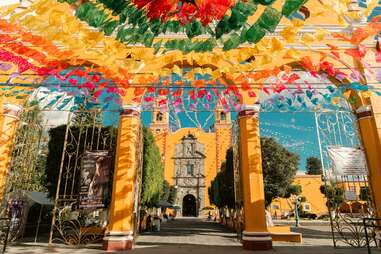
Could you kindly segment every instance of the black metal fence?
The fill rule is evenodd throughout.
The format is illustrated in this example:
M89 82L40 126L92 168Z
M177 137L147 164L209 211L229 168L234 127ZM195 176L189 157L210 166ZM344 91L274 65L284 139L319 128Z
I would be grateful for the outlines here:
M381 235L381 218L363 218L363 222L365 235L367 248L368 248L368 254L371 254L371 242L375 242L376 247L380 247Z

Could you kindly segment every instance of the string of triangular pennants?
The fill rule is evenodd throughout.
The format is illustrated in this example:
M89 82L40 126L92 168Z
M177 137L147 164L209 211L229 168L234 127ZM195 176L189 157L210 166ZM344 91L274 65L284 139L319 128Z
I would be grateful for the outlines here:
M227 110L239 110L242 105L243 97L258 98L258 91L280 95L290 89L300 78L289 65L277 66L261 71L245 71L251 69L250 61L239 65L242 70L233 72L229 69L216 71L206 68L192 68L189 72L176 65L157 74L143 74L136 72L142 64L134 59L128 62L127 68L103 65L99 64L101 57L96 61L88 60L91 56L79 51L79 47L73 47L69 50L63 50L52 42L52 35L46 36L34 35L33 31L40 33L47 26L42 27L31 20L31 17L22 17L28 12L11 15L10 20L0 20L0 70L9 75L2 85L2 96L17 96L22 99L28 96L35 87L47 85L54 79L53 91L65 90L65 87L76 87L77 90L69 89L69 94L90 97L96 105L100 97L117 104L122 103L121 99L130 89L134 90L132 100L146 108L152 107L154 101L163 110L173 107L176 112L187 105L191 110L212 110L211 105L220 104ZM356 28L351 37L338 33L332 35L337 39L348 42L355 46L342 52L334 46L327 45L330 49L329 53L320 52L321 56L318 62L307 55L300 55L293 49L284 51L284 57L300 61L300 67L307 71L313 76L324 74L325 77L341 81L346 84L332 90L328 84L324 90L329 92L322 96L327 102L335 103L341 95L355 103L355 97L351 97L351 90L360 93L365 97L369 97L373 94L380 95L379 91L371 85L361 85L365 79L378 81L381 75L378 70L369 65L365 59L369 54L373 54L377 63L381 62L381 54L379 48L371 49L361 44L366 39L377 34L381 29L377 16L365 27ZM127 49L110 38L103 39L100 33L92 33L85 29L81 30L85 39L82 43L87 43L86 49L97 49L97 45L100 41L109 48L114 47L132 58L139 55L135 51ZM321 104L315 95L320 93L312 85L306 89L291 88L305 92L305 96L295 96L292 100L278 95L278 101L284 101L283 105L292 106L295 101L303 105L302 101L306 100L315 105ZM57 27L58 23L70 19L67 30L77 29L83 25L63 11L54 13L43 10L53 16L47 25ZM352 57L364 65L366 70L365 75L349 66L350 74L346 73L335 67L335 63L344 61L342 54ZM271 49L283 48L278 39L271 38ZM30 84L23 89L19 87L22 82L13 82L19 79L30 79ZM30 10L41 8L53 1L42 1ZM66 33L61 40L76 40ZM275 77L275 81L265 84L264 80ZM220 53L219 57L223 58L230 53ZM26 29L26 21L34 29ZM109 58L116 57L108 53ZM308 38L301 38L307 43ZM26 78L29 74L34 78ZM197 59L197 54L193 60ZM136 71L126 71L132 69Z

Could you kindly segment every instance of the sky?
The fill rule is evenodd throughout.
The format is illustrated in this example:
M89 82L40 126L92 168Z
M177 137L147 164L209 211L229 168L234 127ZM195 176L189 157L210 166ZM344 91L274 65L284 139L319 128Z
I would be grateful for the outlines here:
M314 113L310 112L262 112L260 115L260 135L264 137L273 137L281 144L290 151L300 155L299 171L305 171L306 159L311 156L320 157L319 147L318 143ZM143 112L142 122L147 126L149 125L152 114L149 112ZM194 127L192 123L183 118L182 127ZM205 111L204 116L200 117L203 119L207 118ZM235 113L231 118L235 119ZM208 113L212 114L214 113L208 112Z
M260 114L260 134L264 137L273 137L281 144L290 151L300 155L299 171L305 171L306 159L311 156L314 156L320 158L320 154L317 136L317 133L314 113L310 112L299 112L295 113L287 112L265 112Z
M18 0L0 0L0 6L10 5L11 4L15 4L21 2Z

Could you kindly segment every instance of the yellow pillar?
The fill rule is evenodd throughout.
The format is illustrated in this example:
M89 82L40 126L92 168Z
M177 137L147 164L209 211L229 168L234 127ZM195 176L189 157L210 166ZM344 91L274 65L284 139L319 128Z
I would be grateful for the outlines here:
M11 160L11 156L14 138L16 131L17 123L19 119L19 115L23 107L15 104L5 103L0 105L1 109L0 114L0 199L2 199L4 194L6 183L6 179L9 167L9 164Z
M139 110L132 108L125 108L120 116L118 132L117 148L116 155L112 194L112 199L110 207L109 224L104 240L103 246L106 251L121 251L131 249L133 245L134 223L134 205L135 195L139 195L135 191L135 184L137 176L139 161L137 148L140 141L140 115Z
M381 218L381 152L381 142L372 108L369 104L364 106L361 106L356 109L362 143L365 151L367 160L369 175L369 183L372 190L373 200L375 208L376 217Z
M244 218L244 228L242 240L244 249L255 250L267 250L272 248L272 239L266 225L265 209L264 190L261 156L260 138L259 131L259 121L258 119L259 105L247 107L239 113L240 142L241 156L240 161L241 167L243 194Z

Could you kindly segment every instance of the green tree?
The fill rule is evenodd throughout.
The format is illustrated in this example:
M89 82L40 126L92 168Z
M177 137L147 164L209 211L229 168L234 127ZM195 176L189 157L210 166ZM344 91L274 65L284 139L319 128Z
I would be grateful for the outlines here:
M322 164L320 159L316 157L308 157L306 161L306 174L311 175L320 175L323 173L322 170Z
M12 152L12 158L10 169L10 174L7 180L7 187L8 191L20 190L39 191L46 191L44 184L45 177L44 170L46 162L46 157L44 151L46 147L42 141L43 139L43 126L42 124L43 118L37 101L32 101L26 105L26 110L20 115L20 124L17 130L14 148Z
M344 190L341 188L330 185L323 185L320 187L320 191L327 199L326 205L332 209L332 210L336 210L343 201L344 203Z
M364 186L360 188L360 194L359 196L360 200L365 201L370 201L371 199L371 195L370 188L368 186Z
M283 197L287 195L294 178L296 174L299 162L299 156L289 151L281 145L273 138L263 137L265 138L261 138L262 162L263 173L265 190L265 202L266 206L270 205L274 198Z
M169 181L163 180L162 187L162 191L160 196L160 200L164 201L168 201L170 194L170 186L168 182Z
M175 201L176 197L175 189L174 186L171 185L167 182L169 181L164 180L162 186L163 184L163 187L160 198L161 201L165 201L171 203L173 203Z
M116 145L117 129L113 127L104 127L100 128L91 126L83 125L85 126L74 126L70 127L70 134L67 138L67 146L65 152L65 157L63 163L64 169L60 189L60 194L63 194L65 189L64 185L69 184L67 190L73 188L74 192L73 194L79 194L80 182L80 159L84 151L89 150L110 150L113 159L112 163L111 174L114 170L114 161ZM45 169L46 181L46 186L51 197L55 197L61 162L64 146L67 127L66 124L49 129L48 155ZM107 140L107 142L100 142L99 145L94 140L98 139L99 136L101 140ZM110 177L109 189L111 190L112 182L112 173ZM77 149L79 152L77 155Z
M302 187L300 185L294 184L292 184L287 187L285 195L282 197L287 198L289 198L294 195L295 196L297 196L301 194L302 192Z
M210 202L218 207L222 207L224 206L221 199L221 194L220 192L221 188L220 188L222 180L222 175L221 170L212 181L208 191L209 195ZM222 168L224 164L224 162L221 167Z
M216 205L218 207L224 207L233 208L235 207L234 178L233 154L233 149L229 148L227 151L225 161L221 165L220 170L215 178L211 183L211 185L208 190L209 198L212 204Z
M86 108L83 104L79 104L79 108L76 112L75 110L74 116L71 120L72 122L72 126L95 126L99 125L102 121L102 112L98 110L95 108L90 110Z
M172 204L174 204L176 200L177 195L177 191L175 187L172 185L171 184L170 189L169 196L167 201Z
M143 148L143 169L142 188L141 201L143 206L150 207L154 207L158 203L163 192L163 183L164 179L163 174L163 169L161 159L161 154L159 149L155 142L154 137L152 133L148 128L143 128L143 137L144 141Z
M226 155L225 160L226 158L225 168L221 170L222 174L222 183L220 187L221 189L221 197L223 205L228 207L229 208L234 208L235 206L234 177L234 168L233 153L233 149L229 148L226 153Z

